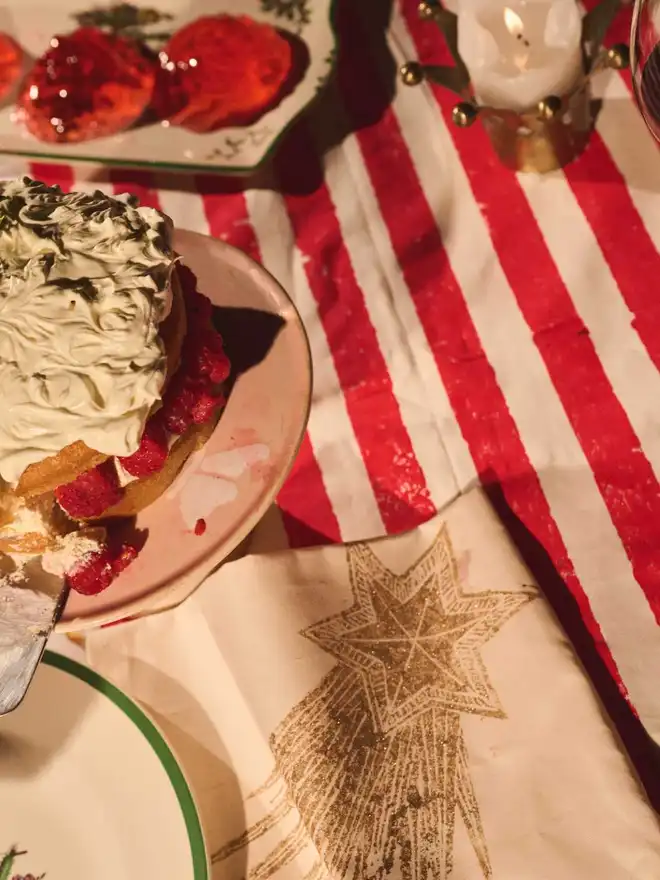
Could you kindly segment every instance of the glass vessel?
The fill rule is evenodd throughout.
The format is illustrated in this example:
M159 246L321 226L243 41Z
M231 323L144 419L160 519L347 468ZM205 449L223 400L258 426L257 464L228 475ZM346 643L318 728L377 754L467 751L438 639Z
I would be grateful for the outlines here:
M636 99L646 123L656 138L660 141L660 0L636 0L633 13L630 44L632 80Z

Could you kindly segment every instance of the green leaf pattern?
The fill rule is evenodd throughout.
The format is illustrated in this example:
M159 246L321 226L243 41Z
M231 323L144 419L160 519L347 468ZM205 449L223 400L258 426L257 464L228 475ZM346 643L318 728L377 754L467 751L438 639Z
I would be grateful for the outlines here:
M12 875L12 873L16 859L21 856L26 855L26 851L19 851L16 847L12 847L0 860L0 880L44 880L46 875L42 874L37 877L33 874L23 875Z
M261 0L261 6L262 12L274 14L278 18L283 19L296 26L299 33L311 20L311 13L309 4L309 0Z

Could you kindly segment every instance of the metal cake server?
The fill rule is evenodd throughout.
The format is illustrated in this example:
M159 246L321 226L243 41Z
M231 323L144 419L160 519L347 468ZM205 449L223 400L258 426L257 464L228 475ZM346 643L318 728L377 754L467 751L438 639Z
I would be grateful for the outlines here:
M0 717L17 708L26 694L43 654L49 637L63 610L68 594L65 578L44 571L40 558L35 558L28 563L20 574L15 573L0 583Z

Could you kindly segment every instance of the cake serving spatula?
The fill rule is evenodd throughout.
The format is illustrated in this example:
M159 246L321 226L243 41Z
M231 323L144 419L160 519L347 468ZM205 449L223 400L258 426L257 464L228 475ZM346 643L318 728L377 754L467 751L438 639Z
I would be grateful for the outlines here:
M68 591L65 578L47 572L43 569L40 558L33 558L19 574L15 573L9 578L0 579L0 717L16 709L25 696L37 669L50 635L62 612L67 599Z

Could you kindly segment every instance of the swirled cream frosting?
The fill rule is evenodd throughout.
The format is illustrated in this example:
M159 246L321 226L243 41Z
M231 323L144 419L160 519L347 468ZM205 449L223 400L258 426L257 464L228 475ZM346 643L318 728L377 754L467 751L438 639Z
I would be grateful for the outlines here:
M171 309L170 276L174 259L171 243L172 221L154 209L138 206L130 196L109 197L101 192L64 194L60 189L24 178L0 184L0 477L14 485L26 468L78 440L103 454L123 456L136 451L150 409L160 397L166 373L166 357L158 326Z

